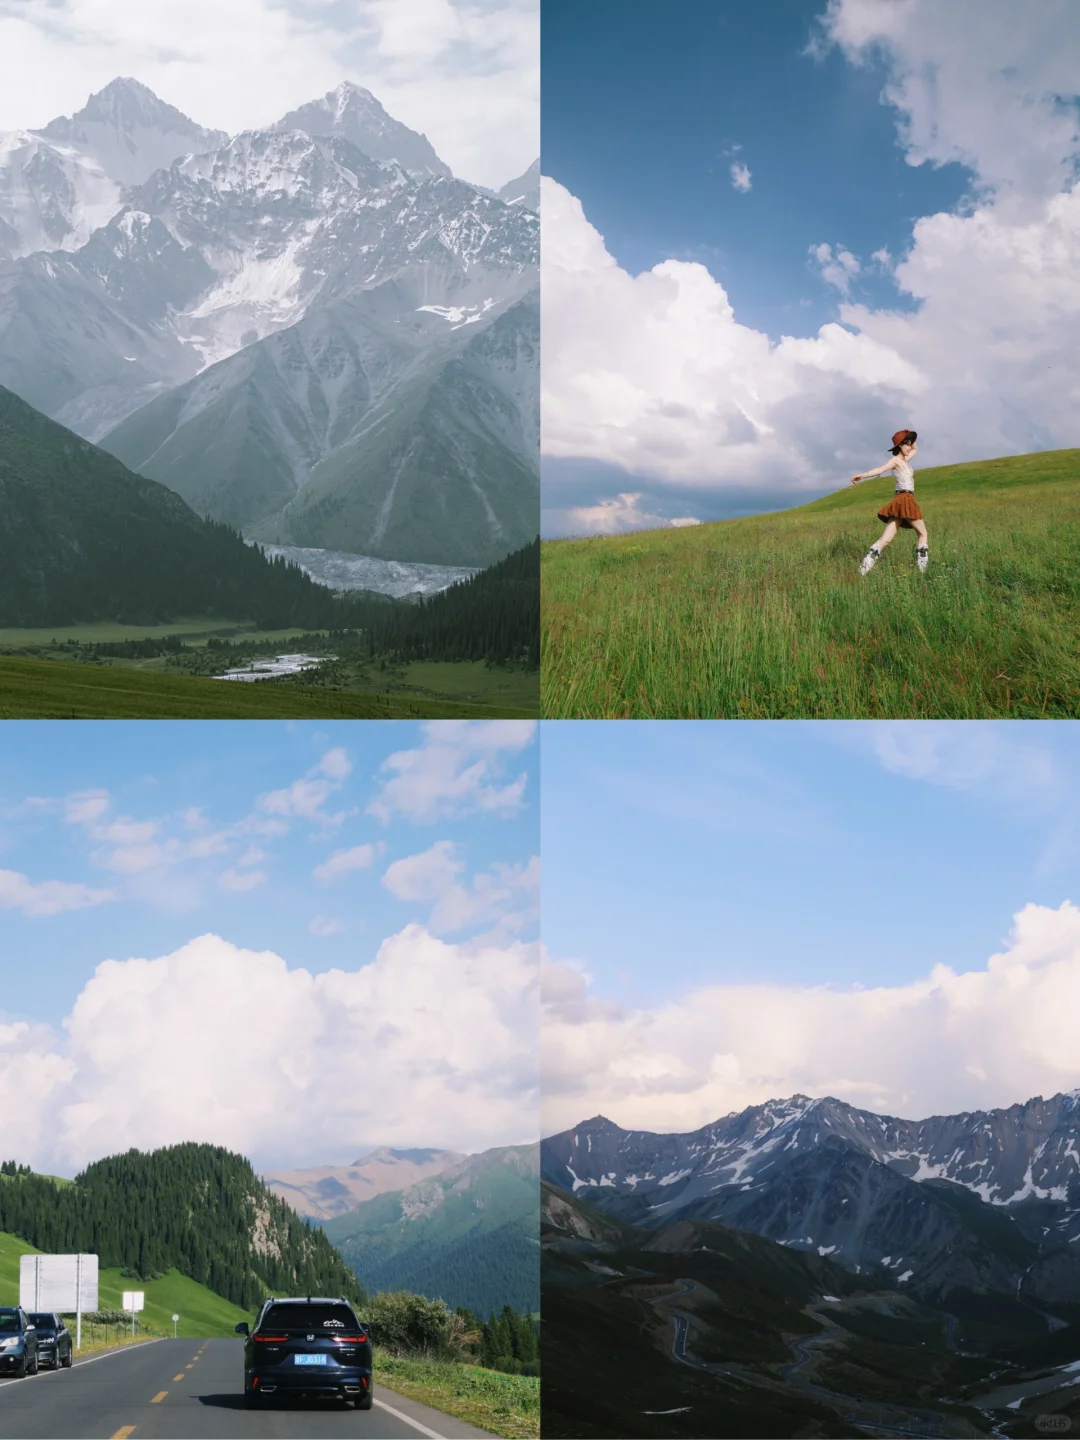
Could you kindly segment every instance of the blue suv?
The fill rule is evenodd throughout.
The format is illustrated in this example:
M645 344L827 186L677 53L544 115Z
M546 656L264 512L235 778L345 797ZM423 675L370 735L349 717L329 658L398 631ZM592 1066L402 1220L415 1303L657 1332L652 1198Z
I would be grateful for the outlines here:
M38 1352L36 1331L27 1313L20 1307L1 1307L0 1312L0 1373L13 1373L18 1378L38 1373Z
M244 1321L236 1326L236 1332L245 1336L244 1379L245 1401L249 1407L275 1396L296 1399L335 1399L365 1410L372 1408L372 1348L368 1330L345 1298L271 1298L265 1302L253 1329Z

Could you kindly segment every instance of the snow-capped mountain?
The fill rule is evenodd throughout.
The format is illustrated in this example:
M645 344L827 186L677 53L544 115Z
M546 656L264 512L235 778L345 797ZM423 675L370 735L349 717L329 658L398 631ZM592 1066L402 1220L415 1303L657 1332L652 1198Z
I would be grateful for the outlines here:
M497 193L506 203L520 205L529 210L539 213L540 203L540 162L537 158L522 175L506 183Z
M543 1142L542 1178L627 1221L654 1227L680 1218L717 1221L797 1248L812 1249L862 1273L881 1271L914 1290L937 1293L957 1287L1033 1295L1051 1301L1071 1295L1080 1302L1080 1095L1080 1090L1003 1109L910 1121L859 1110L835 1099L798 1096L750 1108L686 1135L623 1131L601 1116Z
M88 196L91 172L117 188L79 210L57 180L35 192L37 235L50 224L60 239L0 267L0 381L42 410L183 494L198 509L279 543L349 549L387 558L464 565L484 564L533 537L538 493L538 377L532 319L525 299L537 284L539 218L527 208L455 179L425 140L390 118L368 91L348 84L268 129L228 138L197 126L134 82L116 81L73 117L47 126L50 165L63 146ZM382 493L374 476L389 465L395 477ZM24 215L17 238L23 249L31 229ZM476 408L447 417L446 404Z
M154 172L184 155L213 149L227 139L226 133L200 126L174 107L159 99L150 89L131 78L118 78L90 97L85 107L72 116L54 119L39 132L47 141L70 147L97 164L103 172L123 186L141 184Z
M349 141L365 154L377 160L393 162L400 166L415 180L438 176L450 177L451 171L439 158L425 135L413 131L390 116L371 92L351 82L345 82L318 100L287 113L272 129L280 131L300 130L314 136L339 136Z
M124 187L144 181L155 170L188 153L214 148L228 138L221 132L202 128L133 79L117 79L89 99L86 106L73 116L56 118L39 131L23 130L0 135L0 258L17 258L40 250L75 250L120 209Z

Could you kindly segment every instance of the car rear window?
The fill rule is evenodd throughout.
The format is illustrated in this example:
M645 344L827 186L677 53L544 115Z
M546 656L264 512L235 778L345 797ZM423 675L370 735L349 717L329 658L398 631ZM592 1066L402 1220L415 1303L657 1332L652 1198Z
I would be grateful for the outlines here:
M282 1303L271 1306L263 1317L259 1329L264 1332L277 1331L299 1331L320 1333L355 1332L358 1325L357 1318L348 1306L340 1304L301 1303L297 1304Z

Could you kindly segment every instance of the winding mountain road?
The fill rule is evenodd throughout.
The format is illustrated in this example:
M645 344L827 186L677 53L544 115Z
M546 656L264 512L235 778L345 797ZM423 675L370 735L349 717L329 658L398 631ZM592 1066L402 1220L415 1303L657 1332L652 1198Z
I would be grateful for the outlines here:
M374 1409L365 1413L333 1403L301 1404L284 1401L267 1408L247 1410L242 1391L243 1341L230 1339L197 1340L165 1339L78 1360L72 1368L0 1383L0 1440L172 1440L248 1440L319 1440L323 1437L366 1437L370 1440L465 1440L469 1437L490 1437L488 1433L381 1387L376 1379Z

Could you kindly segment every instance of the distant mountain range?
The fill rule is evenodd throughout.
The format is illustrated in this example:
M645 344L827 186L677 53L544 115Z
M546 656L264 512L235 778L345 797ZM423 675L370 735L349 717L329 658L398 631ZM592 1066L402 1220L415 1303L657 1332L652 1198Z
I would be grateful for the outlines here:
M288 114L270 128L231 137L200 127L134 80L118 79L94 96L77 115L0 138L0 383L88 439L99 441L129 467L176 490L200 513L227 522L264 541L436 564L483 566L532 541L539 524L538 166L494 193L455 179L427 140L390 117L371 93L351 83Z
M331 1219L355 1208L359 1204L390 1191L400 1191L440 1173L468 1158L460 1152L432 1149L398 1149L380 1147L347 1166L328 1166L294 1170L281 1170L263 1177L268 1189L283 1199L300 1215L319 1221Z
M769 1238L789 1248L829 1257L852 1272L934 1303L963 1305L965 1296L996 1296L1016 1308L1080 1307L1080 1090L999 1109L911 1121L873 1114L831 1098L794 1097L746 1109L686 1135L623 1130L600 1116L542 1142L542 1178L584 1199L605 1215L650 1229L680 1220L714 1222Z
M508 1304L519 1313L539 1310L539 1145L498 1148L458 1159L434 1174L400 1190L384 1193L323 1224L324 1231L368 1291L405 1289L443 1299L452 1307L463 1305L485 1318Z

